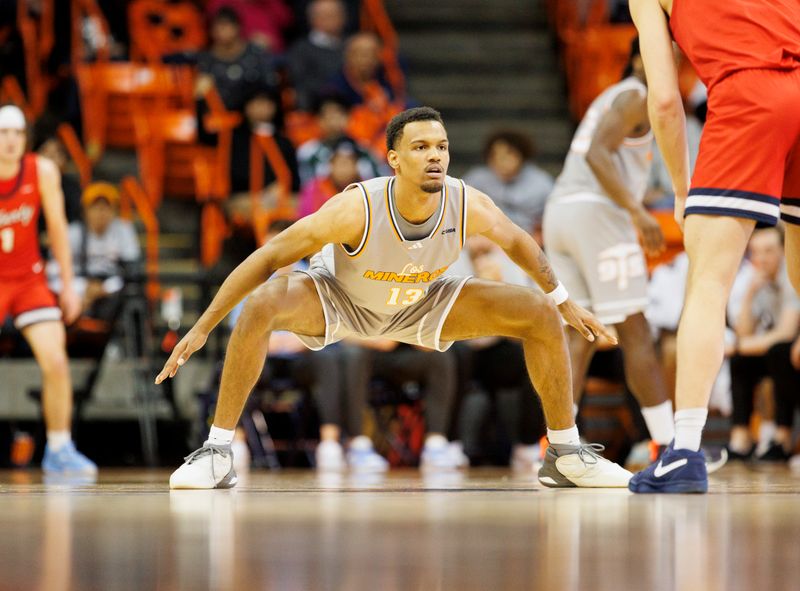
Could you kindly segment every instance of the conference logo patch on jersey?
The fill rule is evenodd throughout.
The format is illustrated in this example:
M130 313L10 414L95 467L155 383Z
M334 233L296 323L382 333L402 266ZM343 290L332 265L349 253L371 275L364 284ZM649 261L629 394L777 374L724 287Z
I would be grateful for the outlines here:
M449 265L436 270L432 272L426 272L423 265L418 265L408 264L400 272L367 270L363 275L363 278L376 281L400 283L425 283L432 282L443 274L448 269Z
M454 228L448 228L442 231L441 234L444 235L457 232L456 231L456 228L452 227Z

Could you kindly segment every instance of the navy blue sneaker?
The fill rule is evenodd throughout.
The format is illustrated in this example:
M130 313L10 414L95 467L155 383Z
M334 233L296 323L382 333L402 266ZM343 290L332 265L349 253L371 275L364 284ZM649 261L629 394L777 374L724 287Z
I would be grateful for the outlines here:
M705 455L701 450L697 452L685 449L674 449L671 442L659 459L644 470L634 475L629 482L629 491L636 493L706 493L708 489L708 478Z

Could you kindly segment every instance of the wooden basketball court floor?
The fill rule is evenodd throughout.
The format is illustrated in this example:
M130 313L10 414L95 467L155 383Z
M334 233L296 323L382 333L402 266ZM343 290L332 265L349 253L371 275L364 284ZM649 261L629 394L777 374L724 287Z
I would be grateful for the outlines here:
M43 482L39 472L0 472L0 590L258 590L541 590L556 591L599 590L800 590L800 473L783 468L730 465L713 476L709 495L635 496L624 490L550 490L539 487L532 475L520 477L492 468L426 478L417 471L395 471L384 477L320 476L310 471L252 472L232 491L168 491L168 471L103 470L97 483Z

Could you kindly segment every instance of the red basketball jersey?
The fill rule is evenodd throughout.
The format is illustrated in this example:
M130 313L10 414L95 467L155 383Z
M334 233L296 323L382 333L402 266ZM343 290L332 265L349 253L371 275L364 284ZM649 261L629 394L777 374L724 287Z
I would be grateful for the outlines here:
M13 179L0 179L0 279L16 279L43 271L43 265L38 236L38 219L40 214L41 200L38 181L36 154L26 154L22 159L19 174Z
M674 0L670 22L674 38L689 59L703 83L710 89L718 82L734 72L745 69L792 69L800 67L800 0Z

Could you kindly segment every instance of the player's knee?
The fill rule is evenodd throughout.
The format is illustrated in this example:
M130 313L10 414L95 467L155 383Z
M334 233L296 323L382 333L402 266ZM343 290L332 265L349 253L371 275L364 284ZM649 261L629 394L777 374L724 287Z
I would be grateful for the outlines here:
M534 312L529 315L520 315L519 321L520 337L525 338L534 338L538 340L553 338L563 339L563 331L560 313L552 298L544 294L530 290L526 294L525 308Z
M279 310L280 301L286 290L281 285L282 281L276 280L263 284L248 296L236 327L250 331L259 331L270 330Z
M66 377L69 372L69 363L65 352L55 349L42 356L40 360L40 368L45 377L49 379L61 379Z

